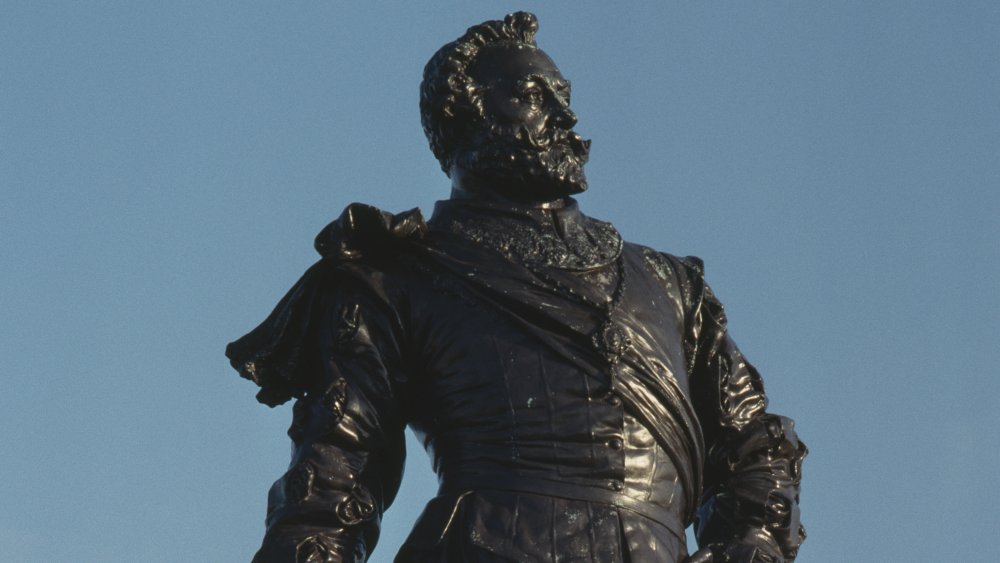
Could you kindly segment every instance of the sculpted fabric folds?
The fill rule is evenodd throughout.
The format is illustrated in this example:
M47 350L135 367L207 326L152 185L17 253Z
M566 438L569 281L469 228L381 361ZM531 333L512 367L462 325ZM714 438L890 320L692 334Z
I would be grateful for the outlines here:
M324 258L301 278L262 325L226 350L236 370L262 387L257 399L271 406L296 398L289 434L294 443L291 466L269 494L267 530L255 563L365 561L376 544L381 518L400 486L406 425L421 439L440 481L439 494L428 504L396 558L397 563L535 561L734 563L777 563L793 559L804 536L797 513L801 462L806 453L789 419L768 413L762 380L729 337L723 308L705 282L701 260L680 258L624 241L612 224L583 216L571 196L586 190L590 142L573 130L578 118L570 108L571 84L535 42L538 20L530 13L518 12L474 26L435 53L425 68L420 90L421 121L432 151L451 180L451 199L438 203L426 224L417 209L397 215L355 203L317 236L315 247ZM684 529L694 522L700 548L689 558Z
M698 259L680 259L622 241L611 227L580 214L573 202L557 211L451 202L440 202L427 226L415 212L393 216L366 206L352 206L318 237L317 246L327 256L305 274L262 325L226 350L235 368L261 386L260 401L273 405L296 397L291 435L295 448L288 472L276 482L269 496L268 531L256 561L364 561L375 547L381 515L393 500L401 477L405 425L412 427L427 449L443 487L417 522L396 561L553 561L567 553L588 561L682 561L687 555L683 528L696 519L700 543L751 560L791 560L803 536L796 511L800 464L805 452L788 419L768 414L760 378L728 337L721 306L704 282ZM623 352L611 361L594 346L593 333L607 321L608 306L599 300L619 289L623 295L609 315L624 334ZM514 223L529 243L491 226ZM454 226L476 224L475 231Z

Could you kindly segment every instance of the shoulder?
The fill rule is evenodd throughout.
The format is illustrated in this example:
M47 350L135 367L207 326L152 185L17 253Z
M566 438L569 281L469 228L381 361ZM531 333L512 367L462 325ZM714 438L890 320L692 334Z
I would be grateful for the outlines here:
M305 272L278 303L272 312L259 326L227 346L226 353L232 366L243 376L261 387L258 397L259 402L275 406L303 393L299 375L302 356L316 330L332 314L338 314L345 303L365 304L369 311L381 310L389 318L395 318L394 305L401 287L405 286L398 274L406 269L407 260L403 259L427 231L419 210L394 215L364 204L352 204L316 237L315 246L322 258Z
M624 246L626 252L641 258L646 267L657 277L664 281L675 277L679 282L685 282L689 280L704 278L704 262L696 256L677 256L669 253L658 251L650 247L630 242L626 242Z
M413 271L417 258L424 246L428 228L421 211L417 208L394 214L364 203L352 203L346 207L339 217L323 228L314 240L314 247L322 257L321 263L325 264L324 287L343 291L360 289L374 292L388 303L393 290L406 285L404 278Z
M625 242L625 252L633 256L633 260L640 261L646 272L650 274L670 292L679 292L685 309L691 313L698 308L702 301L707 287L704 277L704 262L696 256L681 256L659 251L643 245Z

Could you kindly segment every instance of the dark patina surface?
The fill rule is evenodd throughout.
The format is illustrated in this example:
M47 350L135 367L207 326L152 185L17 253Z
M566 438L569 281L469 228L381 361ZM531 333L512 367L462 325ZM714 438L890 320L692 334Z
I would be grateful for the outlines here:
M441 485L395 560L402 562L598 561L603 562L792 561L805 535L797 515L800 468L806 452L789 419L768 413L762 380L728 336L724 310L704 280L703 263L623 241L613 225L584 216L571 196L588 188L583 170L591 144L572 131L577 119L569 107L570 84L534 42L537 20L521 12L476 26L437 52L426 67L421 92L422 119L431 147L452 182L452 193L426 222L417 210L395 215L354 203L315 239L322 260L309 269L261 325L226 349L234 367L261 387L258 400L273 406L295 398L291 468L270 490L266 535L255 562L366 561L377 540L381 517L398 491L404 459L404 428L411 427L426 447ZM700 548L689 556L683 529L694 522Z

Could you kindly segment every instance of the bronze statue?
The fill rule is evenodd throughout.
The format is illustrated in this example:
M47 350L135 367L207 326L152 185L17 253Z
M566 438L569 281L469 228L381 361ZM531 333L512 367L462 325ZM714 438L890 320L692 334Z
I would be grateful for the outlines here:
M798 498L801 462L807 451L789 419L768 413L761 378L728 337L723 309L704 280L701 260L677 257L623 241L612 225L584 216L571 196L588 188L584 173L590 143L571 130L577 120L570 108L570 84L535 43L536 17L523 11L473 27L435 54L425 69L420 105L423 125L433 151L453 183L451 198L438 204L426 223L418 210L392 215L362 204L351 205L315 239L322 259L310 268L259 327L226 349L235 369L260 386L259 401L274 406L296 398L289 434L295 446L289 470L270 490L265 540L254 562L366 561L378 538L381 517L399 489L404 456L404 428L409 425L425 445L440 481L440 492L427 506L395 560L401 562L599 561L604 562L769 562L793 560L805 535L799 523ZM688 556L684 528L693 522L701 549Z

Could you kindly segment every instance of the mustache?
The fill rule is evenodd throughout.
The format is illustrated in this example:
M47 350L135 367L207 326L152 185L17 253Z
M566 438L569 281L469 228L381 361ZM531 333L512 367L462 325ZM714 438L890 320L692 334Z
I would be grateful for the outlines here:
M538 133L530 131L525 126L519 126L513 132L508 131L513 135L505 135L504 126L491 127L492 138L496 139L513 137L521 149L527 149L531 151L542 152L558 148L562 149L578 157L587 158L592 140L586 140L580 135L574 131L555 127L544 130Z
M457 160L464 167L486 177L512 182L533 197L560 197L582 192L588 188L583 168L589 158L590 141L582 138L578 133L565 128L549 127L534 131L530 131L522 125L492 123L479 130L476 138L468 149L459 153Z

